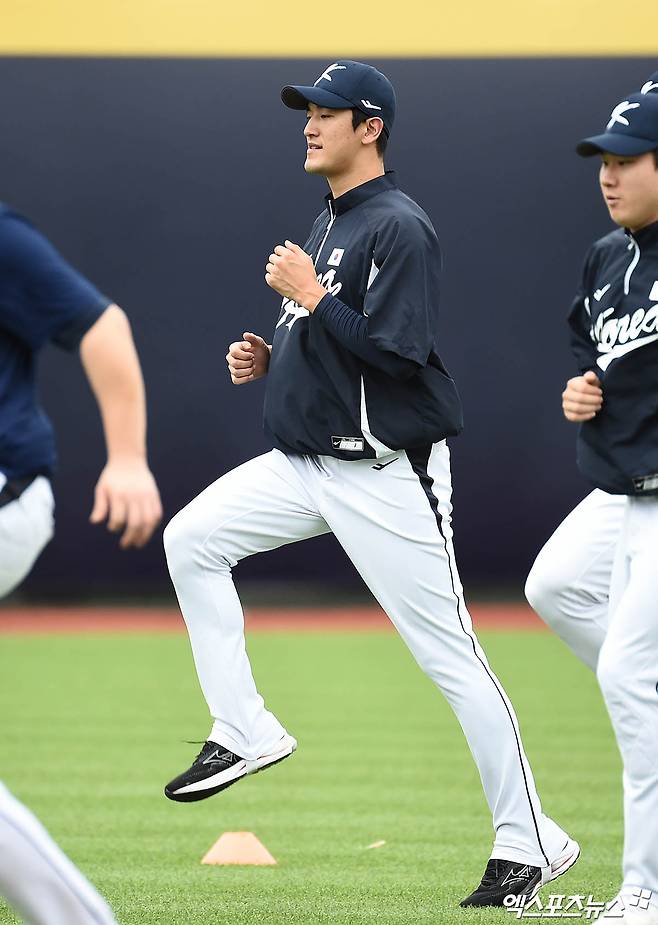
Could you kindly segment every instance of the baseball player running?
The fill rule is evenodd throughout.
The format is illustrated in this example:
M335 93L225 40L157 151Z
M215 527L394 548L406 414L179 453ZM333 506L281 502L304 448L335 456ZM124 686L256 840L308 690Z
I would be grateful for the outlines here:
M452 544L450 464L446 438L461 431L461 407L455 387L439 356L437 322L441 260L436 234L424 210L398 189L394 173L384 171L383 156L395 116L395 94L387 77L366 64L342 59L326 68L312 86L286 86L281 93L285 106L306 112L306 171L326 177L331 190L303 248L289 240L275 247L266 265L266 283L283 297L272 345L251 332L230 346L227 358L233 383L241 385L267 375L264 427L275 449L221 477L173 519L164 532L168 564L190 636L199 679L215 724L193 765L167 784L165 794L174 801L195 801L219 792L247 775L289 757L298 744L266 706L255 685L245 647L243 614L230 571L245 556L332 531L424 670L445 695L459 719L480 772L495 831L494 846L481 883L462 905L502 905L506 894L531 894L569 868L578 859L579 846L543 813L511 705L477 641L463 597Z
M53 497L50 482L55 463L53 430L38 402L36 388L36 366L39 350L49 342L79 354L102 415L108 459L96 486L91 522L107 521L109 530L121 531L121 547L144 545L162 517L158 490L147 464L145 443L146 417L143 381L128 321L124 313L62 259L52 245L23 217L0 204L0 599L21 583L53 532ZM66 857L33 815L0 784L0 891L31 925L111 925L116 922L107 904Z
M658 924L658 778L657 763L658 721L656 717L658 638L656 631L655 543L658 536L658 444L655 431L655 376L658 306L658 71L641 89L614 107L604 134L583 141L577 149L582 156L601 155L600 185L613 222L622 227L595 243L586 257L582 283L570 313L573 349L582 374L568 381L563 397L564 416L582 424L577 447L580 470L598 487L570 514L541 551L527 580L526 593L531 604L587 665L596 670L617 737L624 764L625 821L624 880L613 911L624 910L622 922Z

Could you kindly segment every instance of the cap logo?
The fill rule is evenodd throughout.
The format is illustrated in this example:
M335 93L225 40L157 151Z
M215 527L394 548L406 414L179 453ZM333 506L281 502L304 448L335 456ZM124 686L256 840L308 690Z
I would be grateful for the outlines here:
M629 121L623 114L628 111L640 108L640 103L630 103L629 101L625 101L618 104L613 110L609 121L606 127L606 130L610 130L614 125L618 123L626 126L630 125Z
M341 66L336 63L327 68L315 82L313 86L317 86L322 79L326 79L330 82L332 82L331 72L337 70L342 70L347 69L346 66Z
M645 83L641 89L641 94L645 95L655 90L658 90L658 82L654 82L650 80Z
M361 102L364 107L369 109L376 110L382 110L382 107L372 103L368 100L366 100L362 99Z

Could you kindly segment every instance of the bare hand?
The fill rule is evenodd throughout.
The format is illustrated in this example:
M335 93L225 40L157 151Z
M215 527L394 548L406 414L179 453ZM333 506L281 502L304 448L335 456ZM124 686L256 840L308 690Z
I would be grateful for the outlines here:
M292 300L312 313L319 302L328 292L318 282L315 268L311 257L296 244L286 240L285 245L277 245L267 261L265 279L267 284L281 295Z
M226 358L231 378L232 384L241 384L253 381L266 375L269 364L271 349L263 338L250 332L243 333L244 341L230 344Z
M95 502L89 521L95 524L100 523L107 519L107 528L112 532L124 531L119 544L124 549L132 546L141 547L148 541L162 517L162 507L156 482L145 461L141 459L108 462L101 474L95 489Z
M562 395L562 406L564 415L570 422L581 422L593 419L602 407L603 397L600 381L594 372L588 371L583 375L569 379Z

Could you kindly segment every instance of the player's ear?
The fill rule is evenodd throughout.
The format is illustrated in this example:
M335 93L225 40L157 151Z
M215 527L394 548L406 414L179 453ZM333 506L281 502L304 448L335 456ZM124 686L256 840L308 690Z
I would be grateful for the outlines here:
M382 119L378 117L369 117L365 123L365 132L361 141L365 144L374 144L383 132L384 123Z

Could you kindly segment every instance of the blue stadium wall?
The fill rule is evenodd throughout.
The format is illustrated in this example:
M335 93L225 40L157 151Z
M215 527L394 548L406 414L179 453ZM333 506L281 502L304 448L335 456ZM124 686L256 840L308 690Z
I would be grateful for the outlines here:
M302 243L325 195L324 181L304 175L303 116L283 109L277 92L284 83L313 81L328 59L11 56L0 57L0 198L28 215L74 263L129 313L143 364L149 396L149 450L168 518L221 473L268 449L261 432L262 383L232 388L224 366L227 344L249 329L270 337L280 301L263 282L263 266L273 244L287 237ZM480 58L387 59L369 56L397 86L399 113L387 160L402 188L423 205L437 228L446 258L440 350L460 389L465 408L465 432L452 442L456 545L466 586L504 586L519 590L534 555L564 514L589 490L574 463L575 430L560 418L560 391L572 372L565 321L587 245L611 227L597 190L596 164L573 155L575 140L603 126L612 105L658 67L656 57ZM77 360L50 348L43 353L40 393L58 431L57 534L25 587L28 594L162 591L169 587L159 537L139 554L118 553L114 538L87 524L95 480L104 460L99 417ZM257 558L239 567L242 579L355 582L355 575L333 538L323 538Z

